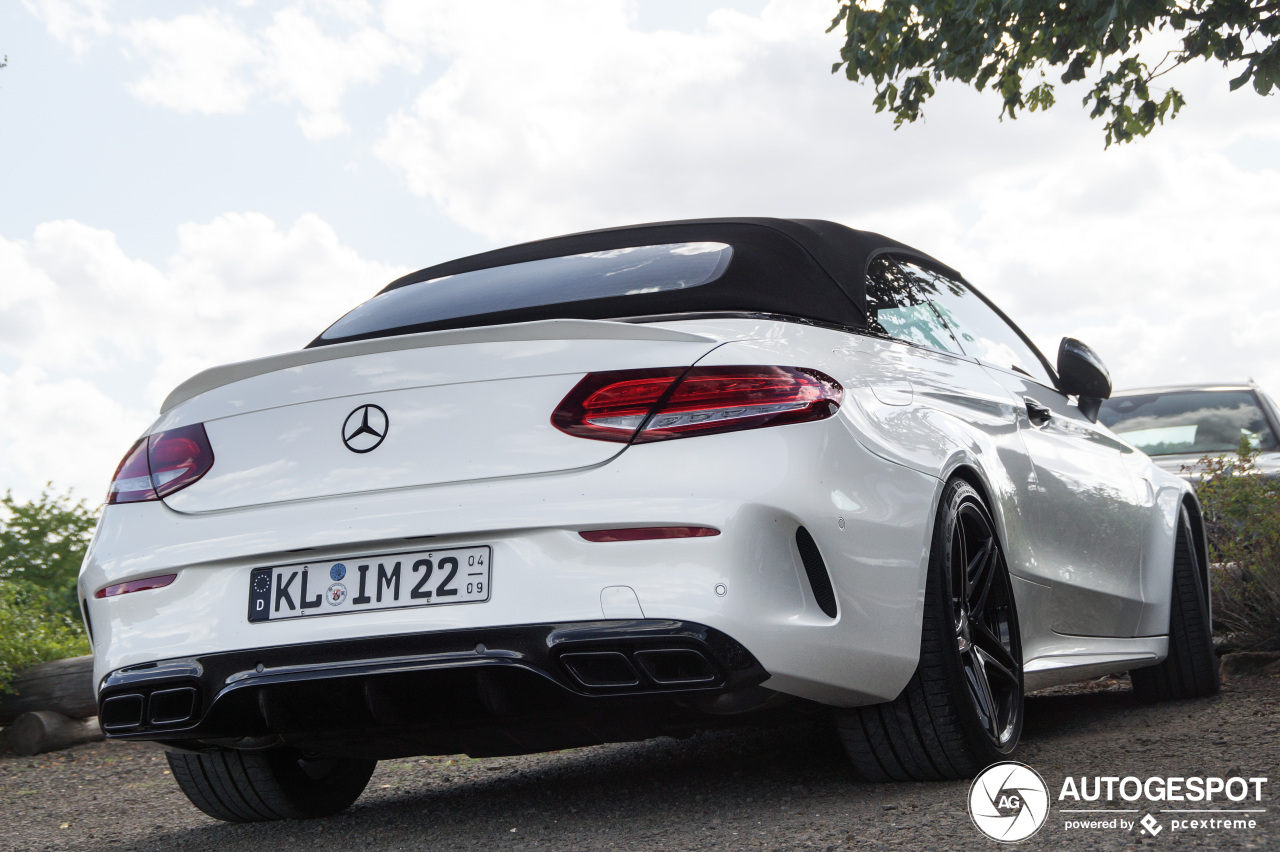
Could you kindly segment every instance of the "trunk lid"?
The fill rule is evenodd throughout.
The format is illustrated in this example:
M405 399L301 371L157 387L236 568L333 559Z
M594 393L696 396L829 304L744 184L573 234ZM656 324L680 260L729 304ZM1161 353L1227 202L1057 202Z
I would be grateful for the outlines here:
M187 381L172 394L152 432L203 422L214 454L213 468L198 482L163 499L172 510L195 513L375 491L567 471L604 464L624 450L626 445L581 439L558 431L550 421L555 407L588 371L691 365L717 345L717 338L646 325L596 321L560 320L481 329L439 332L336 345L216 368Z

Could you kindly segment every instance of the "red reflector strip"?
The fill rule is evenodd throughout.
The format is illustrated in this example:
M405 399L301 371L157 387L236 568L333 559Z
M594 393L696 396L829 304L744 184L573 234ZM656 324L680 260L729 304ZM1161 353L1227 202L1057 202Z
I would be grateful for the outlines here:
M593 542L613 542L718 536L721 532L715 528L695 526L624 528L616 529L579 531L579 535L585 540Z
M177 574L167 574L108 586L97 591L94 596L98 599L106 598L128 593L165 587L173 582L176 578Z

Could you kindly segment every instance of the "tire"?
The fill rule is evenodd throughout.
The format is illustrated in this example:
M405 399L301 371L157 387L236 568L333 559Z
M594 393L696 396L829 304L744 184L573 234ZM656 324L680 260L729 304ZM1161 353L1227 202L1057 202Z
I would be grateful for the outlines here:
M1009 574L991 516L977 491L962 480L952 480L945 488L936 519L926 584L920 657L917 669L902 693L890 703L837 711L836 722L844 747L858 773L870 781L918 781L969 778L992 763L1008 758L1018 746L1023 722L1023 679L1020 637Z
M1180 511L1179 526L1175 547L1170 606L1169 645L1167 658L1158 665L1131 670L1130 675L1135 695L1146 701L1160 701L1216 695L1220 688L1219 668L1212 642L1211 620L1203 577L1193 536L1192 521L1184 504Z
M229 822L250 822L323 817L337 814L351 805L363 791L376 765L376 760L341 757L305 761L295 749L280 748L263 751L241 751L224 748L212 753L188 753L168 752L167 757L173 776L188 799L199 809L213 818Z

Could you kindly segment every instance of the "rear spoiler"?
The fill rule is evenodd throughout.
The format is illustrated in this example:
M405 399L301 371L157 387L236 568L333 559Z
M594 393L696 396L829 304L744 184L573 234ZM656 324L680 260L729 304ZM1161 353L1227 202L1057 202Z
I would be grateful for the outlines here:
M718 338L650 325L596 320L558 319L464 329L437 331L348 342L284 353L210 368L184 381L169 394L161 406L162 415L182 403L210 390L241 380L292 367L361 355L430 347L478 343L533 340L604 339L686 342L718 342Z

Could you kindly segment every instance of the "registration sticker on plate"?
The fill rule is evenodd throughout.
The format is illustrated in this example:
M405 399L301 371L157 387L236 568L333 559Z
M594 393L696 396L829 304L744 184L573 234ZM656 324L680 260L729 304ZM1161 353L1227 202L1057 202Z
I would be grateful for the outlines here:
M248 615L250 623L297 617L342 614L367 610L483 602L490 598L491 551L489 546L469 547L390 555L331 562L315 562L255 569L250 576Z

